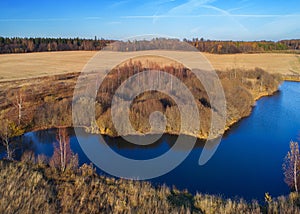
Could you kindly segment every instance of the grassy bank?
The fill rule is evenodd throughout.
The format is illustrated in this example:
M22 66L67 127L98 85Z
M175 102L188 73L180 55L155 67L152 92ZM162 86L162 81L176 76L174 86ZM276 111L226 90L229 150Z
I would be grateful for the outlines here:
M34 157L23 159L23 162L15 162L4 160L0 160L0 213L12 213L300 213L299 204L299 198L297 194L291 194L285 197L271 198L265 204L259 204L255 201L248 203L242 199L224 199L218 196L198 194L192 195L186 191L180 191L175 188L171 189L165 186L159 187L154 187L148 182L142 182L127 180L110 178L97 175L91 166L84 165L78 169L74 170L69 170L63 173L41 162L35 163Z
M300 82L300 75L287 75L283 76L283 78L285 81Z

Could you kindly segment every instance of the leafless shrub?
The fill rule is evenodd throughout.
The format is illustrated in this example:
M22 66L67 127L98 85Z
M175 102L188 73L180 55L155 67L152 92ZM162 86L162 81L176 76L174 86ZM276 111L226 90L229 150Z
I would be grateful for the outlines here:
M43 154L39 154L37 157L37 160L36 161L38 165L43 165L41 166L48 164L49 161L47 156Z
M31 151L26 151L22 154L21 159L22 162L34 164L36 162L35 160L35 156L33 152Z

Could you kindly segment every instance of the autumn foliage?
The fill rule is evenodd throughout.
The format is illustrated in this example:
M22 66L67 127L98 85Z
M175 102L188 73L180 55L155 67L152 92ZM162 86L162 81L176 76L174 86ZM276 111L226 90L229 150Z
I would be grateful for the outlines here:
M102 50L103 48L120 51L128 51L151 50L159 49L170 50L191 50L193 46L200 51L217 54L249 53L257 53L275 51L300 50L300 40L284 40L276 42L272 41L221 41L207 40L195 38L191 40L184 39L184 43L178 44L178 39L173 39L155 38L149 41L144 40L140 41L132 41L126 42L104 39L103 38L99 39L96 37L93 39L69 38L22 38L16 37L10 38L4 37L0 37L0 54L9 53L23 53L36 52L59 51L91 50ZM109 46L113 43L113 46Z
M0 37L0 53L4 54L7 53L26 53L35 52L58 51L63 51L86 50L100 50L108 44L112 42L112 40L98 39L95 36L95 39L67 38L20 38L16 37L12 38L8 38Z

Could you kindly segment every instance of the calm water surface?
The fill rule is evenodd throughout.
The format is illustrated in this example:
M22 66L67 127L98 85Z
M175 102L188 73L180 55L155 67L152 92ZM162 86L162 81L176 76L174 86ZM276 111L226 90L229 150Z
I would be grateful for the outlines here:
M175 186L180 189L187 189L193 193L197 192L221 195L225 197L233 197L237 196L242 197L248 200L255 198L262 201L265 192L269 192L273 196L277 196L289 193L289 189L284 182L282 167L283 160L289 148L289 142L292 140L298 140L300 128L300 83L290 82L284 82L280 88L280 92L271 97L266 97L259 100L250 117L244 119L233 127L223 138L217 151L210 161L204 166L198 166L198 159L202 150L201 144L196 146L185 161L175 169L166 175L150 180L154 184L166 184L169 186ZM176 138L176 136L164 135L160 141L150 146L144 147L134 146L125 142L119 138L113 138L105 137L106 140L115 151L127 157L138 159L147 159L156 157L169 150ZM26 133L22 139L27 148L32 150L37 154L43 153L49 156L53 154L53 143L55 140L56 130L48 130L31 133ZM77 139L71 130L71 147L74 152L78 153L81 164L90 162L81 149L78 143ZM99 141L99 137L94 135L78 136L84 138L87 143L94 141ZM105 174L99 168L98 170L99 174ZM181 151L171 151L175 153Z

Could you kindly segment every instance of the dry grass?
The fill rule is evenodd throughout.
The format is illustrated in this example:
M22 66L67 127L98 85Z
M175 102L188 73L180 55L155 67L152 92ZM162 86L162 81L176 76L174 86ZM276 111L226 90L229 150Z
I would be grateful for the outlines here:
M96 52L94 51L67 51L65 52L50 52L38 53L16 54L10 54L0 55L0 81L7 80L28 78L45 76L59 74L74 72L80 72L84 66L88 61Z
M204 213L208 214L217 213L289 213L293 214L300 213L299 206L299 194L293 193L286 197L271 198L267 203L259 204L255 201L250 203L240 199L225 199L215 195L197 194L194 196L186 191L180 191L175 188L171 189L165 186L155 188L148 182L142 182L111 178L97 175L91 166L83 165L77 170L60 173L46 165L40 164L34 164L34 160L27 162L12 162L0 160L0 213L79 213Z
M46 52L40 53L18 54L0 55L0 81L35 77L74 72L80 72L86 64L97 52L93 51L70 51L66 52ZM202 53L211 63L215 69L224 71L233 68L252 69L258 67L263 69L271 73L290 74L300 74L300 56L293 54L274 53L254 54L217 55ZM195 60L195 53L191 52L169 51L143 51L143 54L152 55L161 55L161 53L168 53L175 58L179 58L184 55L189 56L191 61ZM116 59L116 57L120 57L120 53L112 52L106 52L106 62L109 63L112 59ZM133 57L132 53L121 52L125 56L120 58L120 64L125 58ZM164 64L161 60L160 63Z
M172 195L169 188L165 187L154 188L149 182L141 182L98 176L90 166L84 165L75 171L68 171L61 173L45 165L36 165L31 162L27 163L16 162L0 161L0 213L62 213L150 213L187 213L194 209L195 213L200 213L198 209L193 208L190 200L185 208L185 204L175 203L171 203L169 199Z
M267 71L270 73L277 73L285 75L296 74L300 74L300 55L293 54L275 53L248 54L239 54L217 55L205 53L203 54L209 59L216 70L221 70L225 71L229 69L237 68L245 70L246 69L253 69L257 67Z
M182 67L183 67L181 63L168 58L154 55L148 55L146 56L140 56L131 59L132 63L136 62L140 62L143 67L153 67L153 65L154 63L160 66L160 67L171 66L175 68ZM122 62L116 67L121 67L125 65L125 64L129 64L130 61L127 60Z
M29 165L19 164L12 164L9 162L1 161L0 164L1 169L0 170L0 213L44 213L46 214L51 213L55 213L56 207L55 200L54 189L49 183L43 175L37 170L33 170Z

